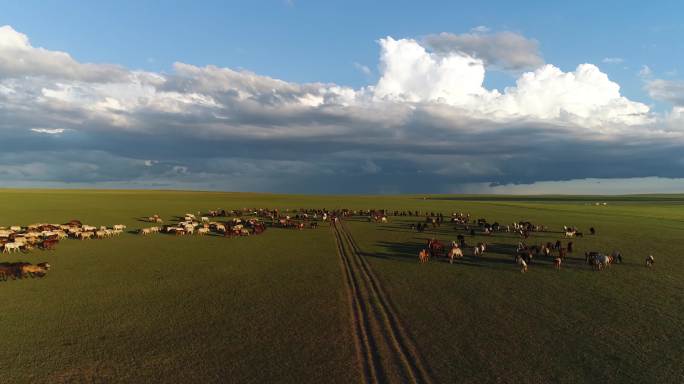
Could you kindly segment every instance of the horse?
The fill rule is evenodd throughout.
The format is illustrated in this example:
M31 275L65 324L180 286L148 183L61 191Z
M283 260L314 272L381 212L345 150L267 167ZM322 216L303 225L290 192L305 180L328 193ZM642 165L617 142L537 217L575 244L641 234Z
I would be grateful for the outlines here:
M423 249L418 253L419 263L427 263L429 260L429 255L426 249Z
M7 242L9 243L5 243L4 246L3 252L7 253L14 252L18 252L21 248L21 243L13 242Z
M459 258L463 258L463 253L461 249L459 247L455 246L453 247L452 247L448 254L448 256L451 264L452 262L453 264L454 259Z
M442 257L444 254L444 244L437 240L433 239L431 239L428 243L428 249L432 257Z
M623 263L622 262L622 256L620 251L616 250L614 250L611 254L612 259L613 257L613 261L619 264Z
M593 269L600 271L609 266L611 259L609 256L596 252L590 252L585 254L586 259L589 264L591 264Z
M654 265L655 261L654 260L654 256L652 255L650 255L646 258L645 263L646 267L650 268L651 267Z
M466 246L465 239L465 238L462 234L458 234L460 235L457 235L457 240L459 244L460 247L463 248Z
M8 278L11 278L15 280L18 277L20 277L20 274L18 268L15 263L4 263L0 264L0 279L6 282Z
M526 264L530 264L533 257L533 253L528 249L522 249L517 252L516 256L516 260L519 258L526 262Z
M476 247L475 246L473 250L473 254L475 257L479 257L483 255L486 248L486 244L484 243L478 243Z
M34 277L36 276L41 277L45 276L45 275L50 268L50 265L47 263L40 263L36 265L33 265L29 263L22 263L19 268L19 272L22 278L27 276Z
M56 245L59 241L60 240L54 239L46 239L41 242L41 248L47 250L54 250Z
M565 260L566 256L566 249L564 248L560 248L558 251L558 258Z
M609 267L612 261L611 257L607 255L602 254L597 257L597 259L599 270Z
M524 273L528 271L528 266L525 260L519 255L516 258L516 262L521 268L521 273Z

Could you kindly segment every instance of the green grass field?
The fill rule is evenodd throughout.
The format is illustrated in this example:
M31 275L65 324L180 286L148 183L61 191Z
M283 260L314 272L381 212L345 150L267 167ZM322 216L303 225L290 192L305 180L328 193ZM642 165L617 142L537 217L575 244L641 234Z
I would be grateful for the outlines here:
M454 264L436 261L420 266L415 255L430 236L451 242L457 233L451 224L419 234L407 226L420 218L392 217L387 224L369 223L360 217L344 221L358 248L360 266L373 272L369 291L378 288L386 299L390 316L396 316L431 382L567 382L684 383L684 247L680 241L684 230L684 195L610 197L430 196L308 196L196 192L0 190L0 226L79 219L91 225L127 224L130 231L150 224L136 220L156 213L166 218L190 212L249 207L287 208L418 209L447 215L457 210L503 224L522 219L546 225L555 232L535 233L529 243L556 241L561 225L574 225L585 231L585 238L575 240L576 251L559 272L547 261L534 262L527 274L521 274L510 253L520 239L508 233L465 238L470 245L485 240L491 248L480 261L472 258L468 248L465 259ZM84 241L63 240L55 250L1 256L3 261L49 262L53 267L45 278L0 282L2 338L0 342L0 362L4 382L34 383L73 382L255 382L359 382L365 377L356 351L353 318L336 236L328 225L312 230L268 229L263 235L240 238L154 235L147 237L126 233L117 238ZM597 273L583 263L584 250L621 250L626 262ZM380 344L375 352L378 365L390 370L399 364ZM657 258L654 269L644 268L644 258L651 253ZM389 372L384 381L406 381L404 374ZM376 323L369 328L380 341L384 331ZM590 225L597 229L597 236L587 236ZM352 246L344 242L341 250L352 253Z

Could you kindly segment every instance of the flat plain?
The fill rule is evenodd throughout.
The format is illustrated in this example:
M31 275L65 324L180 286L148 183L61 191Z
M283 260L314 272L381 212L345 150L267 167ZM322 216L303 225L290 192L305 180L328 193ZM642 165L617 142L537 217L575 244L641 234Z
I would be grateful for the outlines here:
M77 219L92 225L126 224L127 232L115 238L96 240L62 240L55 250L1 255L3 261L48 262L53 266L46 277L0 282L2 337L0 341L0 364L7 382L392 382L684 382L684 269L682 237L684 229L684 195L615 196L320 196L201 192L60 190L4 190L0 191L0 226L57 223ZM150 225L138 219L155 213L165 218L217 209L290 208L421 210L421 216L390 216L387 223L372 223L362 216L345 218L340 225L301 230L270 228L261 235L248 237L137 235L134 230ZM523 220L547 226L548 232L534 232L527 243L563 242L562 225L578 226L586 236L573 240L576 249L557 272L549 260L536 260L523 275L513 259L519 236L506 232L472 236L448 223L419 233L409 225L425 221L425 213L468 212L472 217L505 224ZM435 260L419 265L416 254L431 237L448 242L465 233L468 245L487 241L488 249L482 258L473 258L468 247L465 258L453 264ZM584 251L621 252L625 262L597 272L584 263ZM651 253L657 258L654 268L644 267L644 258ZM588 235L588 227L596 227L597 235Z

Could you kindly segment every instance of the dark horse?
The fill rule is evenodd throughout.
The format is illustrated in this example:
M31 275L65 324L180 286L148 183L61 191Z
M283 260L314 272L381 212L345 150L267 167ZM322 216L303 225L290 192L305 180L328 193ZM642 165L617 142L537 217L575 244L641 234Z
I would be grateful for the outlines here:
M430 253L431 257L443 257L445 253L445 249L444 244L439 241L435 239L432 239L428 241L428 249Z

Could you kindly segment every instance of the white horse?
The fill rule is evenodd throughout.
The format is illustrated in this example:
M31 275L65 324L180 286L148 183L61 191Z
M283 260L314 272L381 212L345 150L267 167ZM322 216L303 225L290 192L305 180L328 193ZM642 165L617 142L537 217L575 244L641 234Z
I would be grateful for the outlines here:
M457 246L453 246L449 252L448 255L451 264L452 262L453 264L454 259L459 258L459 259L464 257L462 250Z
M19 251L22 244L14 242L12 242L4 244L4 247L3 252L8 253L13 252L17 252Z
M202 227L197 230L197 234L200 235L205 235L209 233L209 228Z

